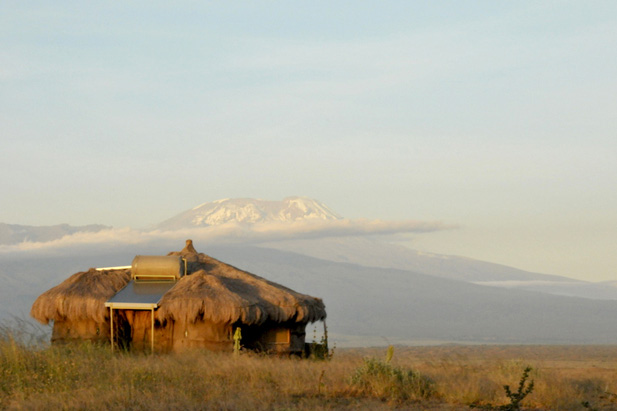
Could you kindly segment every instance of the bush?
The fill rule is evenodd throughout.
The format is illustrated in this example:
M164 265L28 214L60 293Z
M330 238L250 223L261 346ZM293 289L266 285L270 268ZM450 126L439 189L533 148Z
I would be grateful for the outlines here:
M411 370L406 370L393 366L388 363L371 358L365 358L363 364L357 368L351 379L352 385L357 388L359 393L366 395L378 397L383 400L403 401L408 400L418 400L427 399L435 394L434 385L432 380Z
M479 408L488 410L511 411L516 411L521 410L521 403L523 399L533 392L534 386L534 381L528 382L527 381L532 368L528 366L524 370L521 378L519 382L518 390L513 393L508 384L503 386L506 395L509 399L511 403L498 406L494 406L490 404L483 406L478 406L474 404L470 404L470 408Z

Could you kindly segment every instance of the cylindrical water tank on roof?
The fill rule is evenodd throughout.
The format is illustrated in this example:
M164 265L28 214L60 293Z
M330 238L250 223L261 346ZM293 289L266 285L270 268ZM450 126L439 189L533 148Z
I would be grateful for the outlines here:
M132 278L138 281L141 280L176 280L183 276L185 269L183 259L178 256L150 256L138 255L133 260L131 268L131 274Z

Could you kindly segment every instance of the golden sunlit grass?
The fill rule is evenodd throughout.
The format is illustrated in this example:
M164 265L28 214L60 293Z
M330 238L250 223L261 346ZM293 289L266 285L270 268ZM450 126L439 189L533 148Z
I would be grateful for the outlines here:
M502 387L507 384L515 390L525 366L533 367L529 378L534 380L534 391L522 402L523 408L555 410L617 409L617 346L469 346L395 347L392 360L386 363L386 349L337 349L331 361L314 361L243 354L239 356L200 351L174 355L158 355L112 354L108 348L86 344L79 346L49 347L19 342L6 329L0 333L0 408L17 409L261 409L427 409L442 410L465 409L471 404L500 406L509 402Z

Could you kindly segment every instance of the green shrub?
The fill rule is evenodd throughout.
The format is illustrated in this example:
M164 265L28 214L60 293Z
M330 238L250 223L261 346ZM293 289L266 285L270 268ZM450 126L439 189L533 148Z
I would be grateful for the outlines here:
M411 370L405 370L387 363L371 358L365 358L362 365L358 367L352 377L351 382L353 386L357 388L358 392L362 394L377 397L383 400L403 401L408 400L420 400L429 398L435 394L434 384L430 379Z

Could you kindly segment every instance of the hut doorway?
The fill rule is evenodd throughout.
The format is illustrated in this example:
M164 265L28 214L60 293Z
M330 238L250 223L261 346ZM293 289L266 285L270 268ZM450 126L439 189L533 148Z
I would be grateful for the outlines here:
M154 308L138 310L109 307L110 309L110 339L112 352L117 348L128 350L134 349L141 350L145 350L149 348L150 352L154 352L155 332L155 327Z
M123 309L110 307L110 338L112 349L131 350L146 352L163 351L168 351L172 349L172 344L174 329L174 322L160 322L157 317L155 309Z

